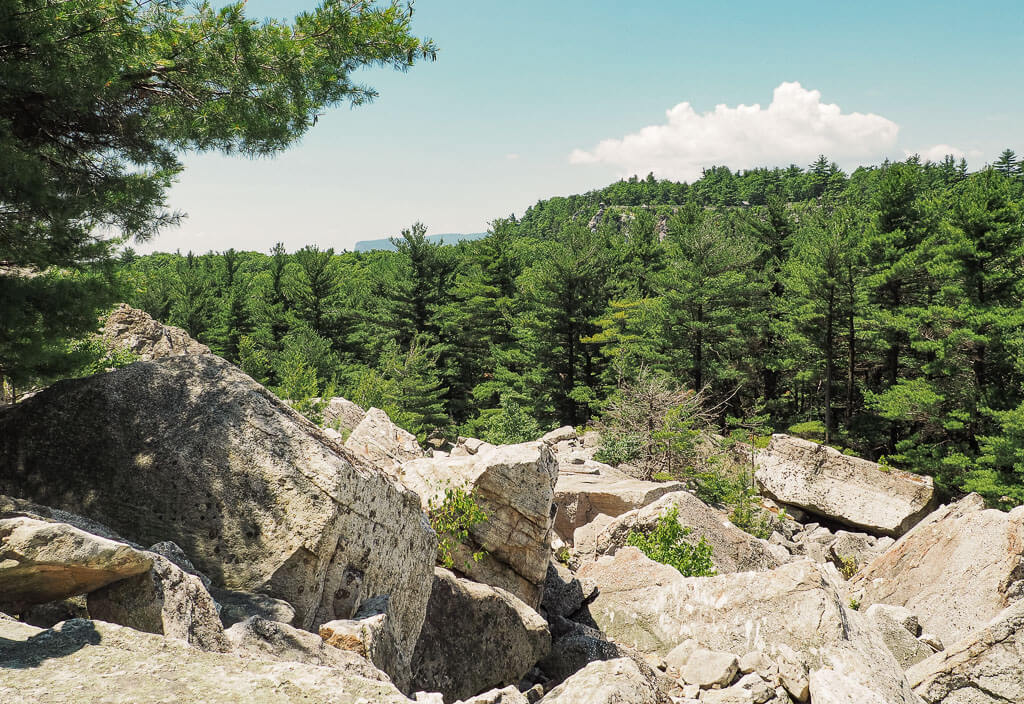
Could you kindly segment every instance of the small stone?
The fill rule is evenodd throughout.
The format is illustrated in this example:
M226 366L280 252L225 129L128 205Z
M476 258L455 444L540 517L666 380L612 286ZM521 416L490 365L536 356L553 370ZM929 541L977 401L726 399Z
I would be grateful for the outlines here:
M698 648L690 655L681 671L682 678L685 682L698 685L704 688L709 688L715 685L724 686L728 685L735 676L738 670L738 658L734 655L724 652L707 650Z
M667 669L676 673L680 673L689 659L699 647L697 641L691 638L685 641L674 648L664 657L667 665Z

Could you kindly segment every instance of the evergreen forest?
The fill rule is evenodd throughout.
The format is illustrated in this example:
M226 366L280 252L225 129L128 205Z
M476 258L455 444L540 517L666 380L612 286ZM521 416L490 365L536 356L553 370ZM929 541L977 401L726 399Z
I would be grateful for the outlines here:
M522 441L559 425L585 426L600 419L622 386L650 374L695 392L718 432L759 436L780 431L800 435L891 466L933 476L947 496L975 490L1003 508L1024 501L1024 164L1008 149L984 169L970 173L962 160L889 162L845 173L823 156L810 166L736 172L716 166L692 184L636 177L584 194L543 200L521 215L495 219L486 238L447 246L428 241L426 226L416 222L394 239L398 251L348 252L309 246L290 253L280 244L268 252L236 251L137 255L129 248L96 266L110 286L108 301L121 300L184 329L283 397L297 401L341 395L365 407L377 406L418 437L468 435L496 442Z

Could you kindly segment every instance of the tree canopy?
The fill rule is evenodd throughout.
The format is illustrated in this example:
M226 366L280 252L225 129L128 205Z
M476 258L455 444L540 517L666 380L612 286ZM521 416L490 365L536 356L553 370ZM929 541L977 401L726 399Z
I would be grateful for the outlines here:
M353 73L363 66L384 66L404 71L417 60L435 58L436 45L411 33L412 5L396 2L380 5L364 0L328 0L288 22L247 18L243 1L217 8L209 3L180 0L8 0L0 10L0 261L16 267L82 269L103 260L116 246L130 239L144 240L181 217L167 208L166 191L182 168L180 157L185 152L217 151L255 156L272 154L291 145L316 122L321 110L340 103L363 104L377 96L372 87L354 82ZM0 338L0 376L20 376L20 337L57 338L66 330L46 327L58 303L37 295L28 302L38 311L24 316L35 321L33 332L6 330ZM8 269L1 286L8 295L27 301L13 290L19 284Z

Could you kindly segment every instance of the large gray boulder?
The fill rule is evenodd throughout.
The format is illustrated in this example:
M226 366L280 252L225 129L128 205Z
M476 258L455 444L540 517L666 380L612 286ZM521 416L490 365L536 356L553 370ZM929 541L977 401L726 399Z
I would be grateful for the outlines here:
M423 456L423 452L414 435L394 424L383 410L371 407L349 435L344 444L345 449L354 454L365 459L393 477L402 463Z
M847 608L833 569L803 559L766 572L743 572L707 578L685 578L674 568L651 561L634 547L626 547L581 568L579 576L595 580L599 595L588 605L594 621L613 641L662 658L689 639L704 649L741 655L757 650L778 663L787 688L797 696L807 687L814 702L815 672L823 682L836 673L849 691L864 692L864 700L895 704L917 704L900 667L886 647L878 631L858 613Z
M787 435L775 434L767 448L756 455L756 479L763 493L781 503L792 505L823 517L877 534L901 536L932 510L936 498L932 478L881 466L870 461L845 455L830 447Z
M413 677L412 690L436 691L442 693L446 702L467 698L488 689L517 683L550 649L550 634L545 620L515 596L502 589L460 578L444 568L436 568L426 618L413 657L412 667Z
M175 326L165 325L155 320L147 313L122 303L110 313L105 322L102 337L108 348L127 351L146 361L160 358L183 355L210 354L211 350L205 345L195 340L184 330Z
M0 605L16 614L27 606L55 601L93 591L114 582L148 572L153 563L153 556L123 543L86 532L65 523L56 523L25 516L16 516L0 520Z
M882 636L883 640L898 662L904 669L931 656L935 651L932 647L918 639L921 629L917 616L905 608L881 604L873 604L864 611L865 616L875 624Z
M201 649L227 653L232 648L227 639L214 601L199 578L187 573L162 555L149 553L154 565L148 572L118 581L88 594L87 602L90 618L114 623L150 633L160 634L179 639Z
M668 700L659 690L655 683L646 677L640 667L629 658L620 658L609 660L592 662L557 686L543 698L544 704L658 704Z
M554 498L557 509L554 526L556 534L568 544L572 544L575 530L589 523L601 514L614 517L649 504L668 493L681 491L685 486L677 482L653 482L604 474L582 473L567 473L560 470Z
M943 643L953 643L967 637L992 619L1010 604L1024 596L1024 506L1007 513L985 507L979 495L970 495L933 513L857 574L850 582L850 592L865 607L876 603L904 606L917 614L924 630L939 636Z
M614 519L598 532L592 545L586 540L575 546L580 564L607 554L613 554L627 543L629 533L633 531L646 532L653 530L664 513L674 506L678 509L678 522L691 530L690 539L695 542L702 538L712 547L712 560L717 571L722 574L735 572L771 570L788 560L785 550L754 537L734 526L724 514L707 505L689 492L681 491L665 495L645 507L628 512Z
M907 672L907 676L916 693L929 704L1005 704L1009 702L1024 702L1024 601L1019 601L998 614L994 619L968 637L914 665Z
M424 510L442 503L446 488L459 488L471 494L488 519L470 528L468 542L456 548L454 555L455 565L471 579L502 588L514 594L532 608L537 608L547 573L552 526L552 501L559 468L549 447L539 441L493 447L470 456L441 458L423 458L404 463L400 468L399 481L420 495ZM472 559L472 554L481 550L486 552L480 561Z
M225 631L225 635L231 644L235 653L249 659L297 663L342 669L368 679L386 681L388 677L365 658L349 650L340 649L326 644L319 635L278 622L254 616L244 621L238 622Z
M106 704L166 704L170 702L202 702L206 704L236 704L243 701L264 704L368 704L409 704L409 700L384 676L369 676L365 662L350 666L324 666L290 662L279 662L199 650L179 641L99 621L77 619L64 622L47 631L12 621L0 620L0 700L6 704L66 704L70 702L102 702Z
M366 598L392 594L399 643L411 653L425 610L437 542L415 496L373 467L346 456L322 436L321 431L235 367L215 355L193 355L137 363L107 374L59 382L22 403L0 410L0 491L86 516L145 546L172 539L219 588L265 593L295 606L299 626L310 628L333 619L350 617Z

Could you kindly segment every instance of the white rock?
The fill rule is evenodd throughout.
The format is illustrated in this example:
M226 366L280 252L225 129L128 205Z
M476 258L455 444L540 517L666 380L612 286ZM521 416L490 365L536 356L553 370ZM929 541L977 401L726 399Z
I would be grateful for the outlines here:
M547 433L540 438L540 441L546 444L551 445L568 440L576 439L576 432L573 426L563 426Z
M882 468L874 462L844 455L831 447L776 433L767 448L757 454L755 477L763 492L773 499L870 532L899 536L907 531L931 510L935 496L932 478L889 468Z
M687 658L686 663L680 671L682 679L689 684L696 684L703 688L710 688L717 685L723 687L731 683L738 671L738 658L730 653L714 651L698 648Z
M383 410L371 407L360 423L352 431L345 443L345 448L355 454L362 457L389 474L394 475L402 463L423 456L423 452L414 435L394 424Z
M909 668L906 674L916 693L928 704L1004 704L1008 702L1024 702L1024 599L1003 610L986 625L965 638Z
M599 593L588 606L592 618L614 642L663 656L690 637L706 649L734 653L761 650L778 665L784 681L800 696L807 672L827 668L843 672L892 704L910 704L915 701L900 667L885 646L876 628L860 614L847 608L837 580L823 567L803 559L766 572L743 572L707 578L686 578L673 568L653 562L634 547L621 548L615 555L584 566L577 574L595 581Z
M646 677L637 665L629 657L611 660L592 662L555 688L542 699L543 704L657 704L661 699L657 686Z
M980 496L972 494L933 513L855 576L849 586L851 594L865 608L876 603L905 606L918 615L922 627L946 643L961 640L983 626L1024 593L1024 512L1019 509L1009 513L985 508Z
M16 516L0 520L0 603L17 613L25 606L50 602L90 592L118 580L148 572L153 563L151 555L123 543L88 533L65 523L50 522L25 516Z
M614 517L647 505L668 493L681 491L684 487L679 482L652 482L599 474L565 473L561 467L554 500L557 507L554 530L565 542L572 543L575 531L593 520L600 514Z

